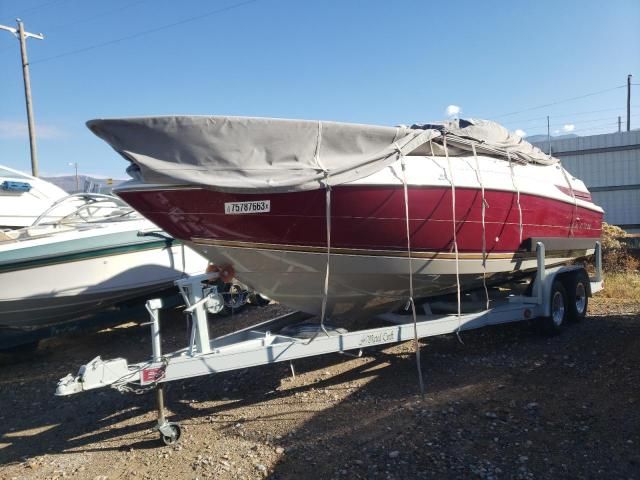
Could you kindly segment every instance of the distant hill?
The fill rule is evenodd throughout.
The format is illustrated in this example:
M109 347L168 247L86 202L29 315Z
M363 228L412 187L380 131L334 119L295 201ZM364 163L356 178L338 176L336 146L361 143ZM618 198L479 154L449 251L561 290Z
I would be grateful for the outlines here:
M98 178L85 175L78 175L78 182L79 188L77 188L75 175L69 175L67 176L43 177L43 179L61 188L69 193L74 193L80 191L84 191L89 190L84 186L90 183L97 185L97 190L93 190L101 193L109 193L112 188L126 181L121 179L114 179ZM109 185L109 180L111 180L111 185Z
M538 135L533 135L525 137L525 140L530 143L535 143L540 142L547 141L548 139L547 135L542 134ZM551 136L551 140L579 137L577 134L563 134L565 135Z

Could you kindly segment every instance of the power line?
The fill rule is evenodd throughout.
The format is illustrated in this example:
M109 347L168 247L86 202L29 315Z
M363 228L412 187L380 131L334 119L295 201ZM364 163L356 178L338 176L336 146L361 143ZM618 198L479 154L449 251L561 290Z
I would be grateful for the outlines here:
M107 10L91 16L77 19L71 22L55 25L51 27L46 28L49 35L51 31L55 31L82 23L83 24L98 19L102 18L102 17L128 9L142 3L149 1L150 0L139 0L137 1L127 2L127 3L119 7ZM7 51L11 49L11 47L8 47L0 49L0 53Z
M595 113L599 113L609 111L625 111L624 107L614 107L611 108L596 110L568 113L557 115L550 115L553 119L577 116L590 114ZM522 124L534 121L542 120L546 120L546 116L542 116L523 120L510 120L503 123L508 124L518 124L519 127ZM638 105L634 105L633 108L640 108Z
M618 121L614 122L609 122L594 126L582 128L576 128L570 131L563 131L562 134L570 134L578 132L581 133L586 132L590 132L596 130L601 130L606 129L613 126L618 126ZM538 134L531 134L527 136L530 137ZM632 115L632 117L635 117L639 115ZM554 133L560 133L559 131ZM546 138L546 133L545 136Z
M24 16L24 15L49 6L54 4L63 2L68 0L49 0L51 1L44 2L26 10L22 11L19 16L25 17ZM10 18L12 19L6 19L6 23L7 22L14 20L14 18Z
M592 119L582 120L575 123L581 124L585 124L597 122L601 122L604 120L611 119L611 116L607 116L605 117L601 117ZM544 124L540 123L532 126L528 126L527 129L546 128L546 123ZM561 127L567 124L569 122L563 122L551 124L551 127ZM640 115L640 114L635 114L630 116L634 117ZM617 124L617 119L616 122Z
M617 122L612 122L610 123L604 123L600 125L592 127L584 128L577 128L573 130L569 131L555 131L552 133L567 135L567 134L580 133L598 130L608 129L608 128L613 126L617 126Z
M92 15L88 17L77 19L67 23L55 25L51 27L47 27L47 32L55 31L64 28L82 23L89 22L120 11L128 9L142 3L149 1L150 0L138 0L136 1L131 1L124 4L119 7L103 11L97 14Z
M615 122L611 122L603 123L600 124L595 126L585 127L578 127L571 131L566 131L566 133L589 131L601 129L610 126L618 126L618 122L616 120ZM637 117L637 115L632 115L633 118Z
M613 126L617 126L619 122L615 121L617 122L610 122L601 124L597 126L590 127L584 128L577 128L572 131L566 133L581 132L592 131L596 130L600 130Z
M593 96L608 92L622 88L626 88L626 84L586 94L574 97L564 99L556 101L546 104L532 107L491 117L492 118L498 118L515 115L521 113L548 107L576 100Z
M578 130L582 131L587 130L591 130L599 128L598 126L594 126L594 127L581 128ZM615 122L603 124L601 125L613 125L618 126L618 124L617 119ZM640 114L635 114L630 116L633 118L640 116Z
M210 11L200 15L191 17L175 22L139 32L133 34L97 44L52 56L34 60L31 64L41 63L81 53L99 48L140 37L180 25L188 23L208 17L219 13L223 13L258 1L260 0L246 0L241 2L225 7Z

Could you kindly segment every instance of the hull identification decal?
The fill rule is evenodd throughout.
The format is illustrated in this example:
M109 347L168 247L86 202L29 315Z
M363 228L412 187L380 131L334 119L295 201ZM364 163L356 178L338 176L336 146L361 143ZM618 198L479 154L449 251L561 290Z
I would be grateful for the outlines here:
M270 212L270 200L260 200L258 201L234 202L227 202L224 204L225 208L225 214L231 215L242 214L261 213Z

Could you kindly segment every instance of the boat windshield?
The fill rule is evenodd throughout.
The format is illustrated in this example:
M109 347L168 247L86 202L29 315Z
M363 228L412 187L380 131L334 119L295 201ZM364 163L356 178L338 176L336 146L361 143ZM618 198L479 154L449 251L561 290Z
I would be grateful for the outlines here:
M70 230L101 227L106 223L110 223L137 220L142 218L136 211L120 199L110 195L87 193L80 193L67 196L56 202L36 219L31 226L20 229L1 232L0 243L7 241L18 241L31 238L46 236Z
M12 178L29 179L29 177L23 174L1 167L0 168L0 178Z

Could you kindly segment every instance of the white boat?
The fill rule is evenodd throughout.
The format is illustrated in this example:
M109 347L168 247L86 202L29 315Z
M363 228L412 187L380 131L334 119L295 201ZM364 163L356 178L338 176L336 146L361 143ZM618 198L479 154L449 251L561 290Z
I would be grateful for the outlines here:
M311 121L254 118L177 116L95 120L88 123L89 128L129 161L132 180L119 186L115 193L167 232L188 243L213 262L234 271L240 281L271 298L311 314L352 315L395 309L411 296L416 299L462 290L503 282L536 270L536 241L545 240L547 267L568 263L592 253L600 235L603 210L593 203L584 183L567 172L556 160L491 121L468 121L407 127L390 127Z
M0 231L0 327L25 330L54 325L103 309L117 303L143 296L171 287L174 281L184 276L201 273L206 269L207 261L201 256L161 231L149 221L140 216L121 200L111 196L96 194L76 194L67 197L45 211L33 225L24 229Z
M39 215L52 205L56 201L68 195L65 191L49 182L23 173L13 169L0 165L0 229L7 228L19 228L31 225Z

